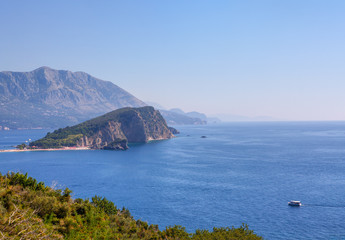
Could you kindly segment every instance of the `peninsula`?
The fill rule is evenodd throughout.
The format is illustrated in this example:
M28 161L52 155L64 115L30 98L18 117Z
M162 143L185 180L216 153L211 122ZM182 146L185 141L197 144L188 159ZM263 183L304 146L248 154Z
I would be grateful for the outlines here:
M52 133L48 133L44 138L31 142L28 148L33 149L69 149L74 148L116 150L124 150L128 149L128 143L145 143L154 140L160 140L174 138L173 132L176 133L176 130L167 126L166 122L159 111L149 106L138 108L122 108L93 119L84 122L77 125L56 130ZM26 146L18 145L17 148L26 148Z

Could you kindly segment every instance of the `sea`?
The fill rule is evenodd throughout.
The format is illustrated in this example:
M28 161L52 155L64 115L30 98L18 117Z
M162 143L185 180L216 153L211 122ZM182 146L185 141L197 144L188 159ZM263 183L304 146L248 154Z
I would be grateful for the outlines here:
M181 133L173 139L133 145L126 151L87 150L77 151L31 152L0 153L0 170L2 174L12 171L26 173L49 186L63 189L67 187L72 190L74 198L91 198L96 195L105 197L114 202L119 208L127 207L135 218L153 224L158 224L161 230L170 225L182 225L189 233L199 229L211 230L215 227L239 227L244 223L257 234L267 239L345 239L345 122L242 122L195 126L175 126ZM12 130L0 132L0 149L9 149L14 145L43 137L49 130ZM289 200L299 200L304 204L300 207L288 206Z

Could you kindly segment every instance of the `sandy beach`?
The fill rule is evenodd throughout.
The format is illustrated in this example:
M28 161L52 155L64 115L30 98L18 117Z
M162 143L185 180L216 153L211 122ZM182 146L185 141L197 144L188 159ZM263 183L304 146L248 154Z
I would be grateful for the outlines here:
M69 150L67 151L74 150L91 150L91 148L87 147L66 147L62 148L56 148L40 149L22 149L24 150L16 149L0 150L0 154L2 152L20 152L43 151L64 151Z

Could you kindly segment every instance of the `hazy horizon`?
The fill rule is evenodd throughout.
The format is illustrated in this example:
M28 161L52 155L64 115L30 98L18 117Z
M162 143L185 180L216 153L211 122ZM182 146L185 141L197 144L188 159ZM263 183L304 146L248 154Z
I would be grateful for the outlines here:
M153 0L143 1L49 1L37 0L28 2L15 0L0 3L0 18L2 33L0 40L0 71L31 71L42 66L73 71L82 71L100 79L110 81L144 101L156 102L167 108L180 108L187 112L196 111L211 115L234 115L252 117L264 116L279 120L317 120L345 120L345 113L340 107L345 104L344 89L345 32L343 31L345 23L345 2L340 0L328 2L316 0L294 1L201 1L179 1L169 2Z

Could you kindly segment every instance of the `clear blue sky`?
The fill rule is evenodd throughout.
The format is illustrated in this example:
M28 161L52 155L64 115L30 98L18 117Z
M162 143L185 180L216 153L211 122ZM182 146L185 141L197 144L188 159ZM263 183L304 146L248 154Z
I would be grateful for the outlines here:
M157 102L169 108L179 107L187 111L196 110L210 114L223 113L251 116L271 116L278 119L295 120L345 120L345 1L293 0L278 1L274 0L232 0L179 0L133 0L113 1L59 0L53 1L39 0L2 0L0 4L0 71L30 71L41 66L77 71L83 71L101 79L111 81L143 100Z

